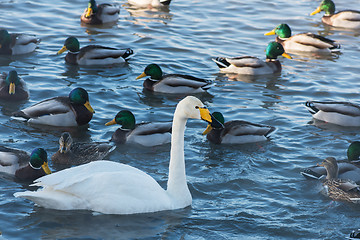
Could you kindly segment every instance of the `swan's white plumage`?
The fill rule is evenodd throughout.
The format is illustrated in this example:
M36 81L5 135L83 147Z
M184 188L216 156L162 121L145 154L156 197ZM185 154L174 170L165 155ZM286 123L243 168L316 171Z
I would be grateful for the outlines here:
M30 199L39 205L44 207L62 210L85 209L108 214L128 214L143 213L177 209L191 205L192 198L186 182L184 154L184 134L186 122L188 118L202 119L198 107L203 107L201 101L194 97L190 96L179 102L175 111L172 129L172 142L169 167L169 177L167 185L167 190L164 190L154 179L144 172L133 167L119 163L108 161L97 161L68 169L37 179L34 185L43 187L37 191L28 191L15 193L14 196Z

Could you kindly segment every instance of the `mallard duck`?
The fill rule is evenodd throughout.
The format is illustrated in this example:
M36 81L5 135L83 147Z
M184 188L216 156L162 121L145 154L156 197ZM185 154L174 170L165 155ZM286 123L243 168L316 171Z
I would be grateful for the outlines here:
M93 25L108 23L115 22L119 19L120 7L119 5L113 4L109 4L105 3L97 5L95 1L96 0L89 0L88 6L85 10L83 14L81 16L81 21L82 23L91 24L95 24Z
M265 62L256 57L249 56L237 57L229 58L219 57L212 59L217 65L220 69L220 72L225 73L233 73L247 75L262 75L269 74L280 73L282 68L280 63L276 58L281 55L287 58L291 59L291 55L290 57L287 53L286 54L282 45L276 42L270 42L266 49L266 60Z
M218 120L218 122L222 123L224 127L217 128L210 124L209 123L207 129L203 133L203 135L207 135L207 139L211 142L217 144L240 144L258 142L267 140L268 138L276 129L275 127L251 123L246 121L238 120L227 121L226 124L223 115L219 112L213 112L213 117Z
M34 186L41 186L42 188L35 191L18 192L13 195L16 197L23 197L31 200L42 207L63 210L85 209L106 214L130 214L147 213L168 210L180 209L191 205L192 201L192 197L186 181L184 151L184 135L186 124L188 118L204 120L208 122L216 121L200 100L193 96L189 96L179 102L174 113L169 168L169 174L166 191L155 180L146 173L136 168L127 165L112 161L96 161L63 170L36 180Z
M360 127L360 106L352 103L346 102L324 101L323 102L319 101L306 101L305 105L310 113L312 114L313 118L326 122L343 126Z
M41 148L34 149L31 155L24 151L0 146L0 172L2 172L13 175L19 180L24 181L33 181L38 178L51 173L51 172L48 166L47 154L45 150Z
M155 64L149 64L145 69L143 73L136 78L137 80L146 76L150 76L150 78L146 79L143 84L144 88L152 92L169 93L187 94L204 92L211 87L211 82L206 80L194 77L189 75L175 74L168 74L164 75L159 65Z
M40 41L36 36L32 35L16 33L9 34L7 30L1 28L0 33L0 54L7 55L17 55L30 53L34 51L35 51L37 45Z
M72 36L67 38L65 42L63 47L56 54L60 54L68 50L69 50L65 58L65 61L70 64L79 65L106 65L124 63L129 56L133 54L133 50L129 48L125 49L119 49L101 46L99 45L91 45L84 47L80 49L80 45L78 39Z
M360 141L353 141L349 146L347 150L347 160L341 160L337 162L338 168L338 174L339 178L344 179L348 179L360 185L360 167L359 163L360 151ZM316 180L322 179L326 177L326 172L325 168L317 165L315 166L309 167L303 170L301 173L303 176L309 179L318 179Z
M59 150L51 156L52 163L56 164L77 165L87 163L93 161L100 160L104 159L115 147L105 142L92 142L88 143L82 142L78 142L74 143L72 138L69 132L63 132L59 140Z
M360 11L350 10L341 11L336 13L335 12L335 5L333 1L331 0L323 0L318 8L313 12L309 15L314 15L322 11L326 12L322 18L322 22L326 24L334 27L338 27L355 29L359 29L360 27Z
M25 100L29 98L29 91L26 84L24 80L19 77L16 70L11 70L8 74L4 72L0 77L0 99L6 100L13 101Z
M129 110L123 110L118 112L113 120L105 124L107 126L118 124L122 125L122 127L116 130L112 137L111 141L119 144L130 143L136 143L145 146L150 147L170 143L171 137L171 122L154 122L135 124L135 117Z
M286 24L280 24L275 28L271 31L264 35L277 35L276 42L280 43L284 48L286 52L302 52L315 53L326 54L330 53L334 51L339 51L340 45L338 42L332 40L316 34L310 33L301 33L291 36L291 31L290 27Z
M128 0L128 3L131 5L141 8L157 8L162 7L169 6L171 0Z
M74 88L70 93L68 97L63 96L59 97L56 97L44 100L36 104L19 111L13 114L13 117L18 118L24 119L28 122L38 124L42 124L54 126L62 126L64 127L79 126L87 124L92 118L94 111L89 102L88 94L86 90L82 88Z
M318 166L323 166L326 170L327 174L326 178L323 183L324 188L325 192L331 199L339 201L345 201L355 203L360 203L360 194L359 185L349 180L341 179L338 178L338 167L336 159L332 157L328 157Z

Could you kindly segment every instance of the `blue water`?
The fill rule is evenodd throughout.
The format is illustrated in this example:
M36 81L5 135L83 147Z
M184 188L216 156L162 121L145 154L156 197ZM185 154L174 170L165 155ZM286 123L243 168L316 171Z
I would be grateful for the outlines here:
M21 103L0 103L0 144L29 151L36 147L44 147L50 156L58 149L58 137L64 129L70 131L76 141L108 141L118 126L108 127L103 126L120 110L126 108L134 113L138 121L171 121L175 106L183 96L170 96L143 92L142 81L135 79L149 63L158 63L166 73L183 73L214 81L215 85L205 94L197 95L212 111L222 111L227 120L238 119L275 126L279 129L268 142L235 146L220 146L209 144L201 134L206 124L200 121L189 121L185 135L185 152L187 180L193 199L193 206L180 210L130 216L99 215L86 211L58 211L41 208L26 200L14 198L12 193L29 188L6 175L0 175L0 230L4 239L345 239L353 229L359 228L360 207L352 204L332 201L320 194L320 184L303 178L299 173L302 168L316 164L329 155L342 159L350 142L358 140L359 128L345 128L314 121L303 105L306 100L334 100L358 102L360 83L359 72L360 32L326 27L321 22L321 14L309 16L321 1L254 0L246 1L227 0L221 1L172 0L169 10L134 10L125 5L126 1L117 1L122 5L119 22L99 28L81 26L80 17L88 1L10 1L0 1L0 24L11 32L35 34L42 40L35 53L16 57L0 57L0 72L15 69L28 84L31 96L29 100ZM339 41L342 45L341 54L325 58L293 55L293 60L281 58L283 70L282 75L251 78L222 75L211 57L251 55L265 58L264 48L275 37L262 35L283 22L289 23L294 33L310 31ZM88 90L91 104L96 112L88 127L63 129L25 124L10 118L12 112L52 96L67 95L74 87L82 87ZM126 65L101 68L69 66L64 61L64 55L55 55L69 35L77 36L82 46L93 43L114 47L131 47L136 53ZM166 188L170 144L150 149L133 146L120 146L109 156L110 160L128 164L143 170L155 178L162 186ZM358 0L337 1L337 9L359 9Z

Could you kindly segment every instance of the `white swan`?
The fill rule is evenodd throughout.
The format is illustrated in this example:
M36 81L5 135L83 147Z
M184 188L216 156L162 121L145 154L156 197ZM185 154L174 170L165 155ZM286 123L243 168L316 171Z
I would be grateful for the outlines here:
M216 121L200 100L191 96L189 96L178 103L174 114L172 130L171 148L169 168L169 176L167 186L167 190L164 190L154 179L144 172L131 166L109 161L98 161L60 171L45 177L40 178L34 182L33 186L41 186L42 188L36 191L16 192L14 196L30 199L40 206L61 210L67 210L84 209L107 214L131 214L152 212L177 209L183 208L191 205L192 199L186 180L184 154L184 136L185 126L188 118L201 119L209 122Z

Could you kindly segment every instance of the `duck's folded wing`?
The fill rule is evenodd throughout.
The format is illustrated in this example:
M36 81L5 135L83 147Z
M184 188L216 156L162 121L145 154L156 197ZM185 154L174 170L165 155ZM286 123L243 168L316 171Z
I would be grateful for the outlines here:
M351 181L345 180L339 180L337 184L338 184L337 187L345 191L346 192L353 190L359 189L357 188L360 186L355 183Z
M236 67L244 67L259 68L264 66L264 62L258 58L257 57L247 56L242 56L244 57L225 58L227 62L228 62Z
M262 125L239 120L233 120L235 121L230 121L225 123L225 128L221 135L224 135L229 134L237 136L246 135L256 135L267 136L271 133L275 131L275 128L270 126Z
M27 119L41 117L39 116L58 114L65 113L69 112L71 110L70 105L70 103L68 97L56 97L54 98L48 99L40 102L36 104L22 110L14 113L13 116L16 117L21 117Z
M340 44L330 39L326 38L322 36L311 33L300 33L302 34L297 34L291 37L289 40L296 42L303 45L309 46L313 46L320 49L325 49L330 48L328 49L339 48L340 46Z
M12 39L13 38L15 44L20 45L26 45L32 43L36 44L40 42L40 40L34 35L23 34L18 34L16 33L11 35Z
M346 102L328 102L312 101L308 101L306 105L308 107L315 112L319 111L320 110L326 112L335 112L340 113L345 115L356 116L360 116L360 106L352 103Z
M78 55L79 59L83 58L90 59L99 60L107 58L116 58L114 59L121 57L125 59L129 57L129 56L133 54L133 50L129 48L125 49L118 49L107 47L96 45L89 45L81 49Z
M172 127L172 122L154 122L150 123L145 123L137 124L135 129L133 130L131 134L138 135L150 135L154 134L171 133Z
M105 3L98 5L99 13L100 14L112 15L119 14L120 12L120 7L118 5L112 4Z
M346 11L341 11L335 14L336 18L338 19L350 21L360 21L360 11L350 10L344 10Z
M208 81L207 80L194 77L189 75L175 74L169 74L162 77L164 78L161 80L162 84L165 84L172 87L176 87L185 86L195 88L200 88L208 85L212 83Z

